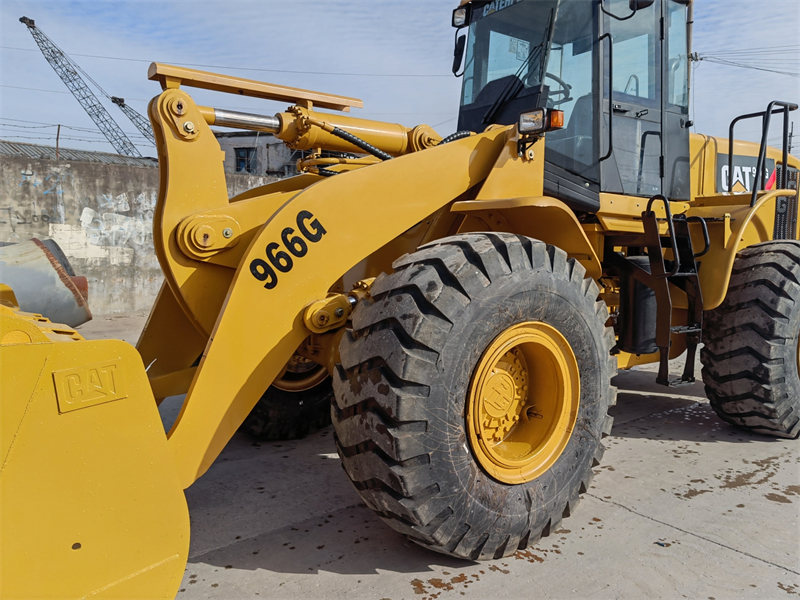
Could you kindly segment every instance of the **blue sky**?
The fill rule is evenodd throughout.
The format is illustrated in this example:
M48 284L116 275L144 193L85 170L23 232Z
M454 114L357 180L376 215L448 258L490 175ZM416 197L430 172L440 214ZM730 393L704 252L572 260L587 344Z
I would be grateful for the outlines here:
M19 16L26 15L111 94L125 97L128 104L145 114L147 101L160 89L145 78L149 61L214 65L206 69L292 86L362 98L366 107L353 115L414 125L427 122L444 135L454 130L461 81L451 75L453 31L448 22L457 0L296 0L204 2L191 1L19 2L3 0L0 11L0 138L51 144L50 138L56 129L43 125L56 123L86 129L96 128L42 56ZM741 49L800 44L800 2L796 0L695 0L694 51L706 54ZM726 137L728 122L739 113L763 110L772 99L800 100L800 78L703 62L695 67L693 111L697 131ZM272 114L286 108L280 104L194 90L190 91L200 104ZM63 130L64 146L111 151L99 131ZM800 55L767 55L765 66L796 72L800 70ZM138 133L118 108L103 100L112 115L126 132ZM759 126L753 121L737 128L737 137L756 139ZM800 115L794 112L796 148L800 147ZM153 149L134 136L144 155L154 155ZM133 60L112 60L94 57L116 57ZM771 138L780 133L776 124Z

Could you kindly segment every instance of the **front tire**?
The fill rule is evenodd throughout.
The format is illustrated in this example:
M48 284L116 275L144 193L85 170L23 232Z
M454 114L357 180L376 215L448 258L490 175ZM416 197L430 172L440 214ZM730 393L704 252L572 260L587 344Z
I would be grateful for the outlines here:
M421 545L446 554L469 559L489 559L510 555L554 530L575 509L604 451L600 438L610 430L612 420L606 412L617 396L609 381L616 372L616 360L609 355L614 339L605 305L597 300L598 290L581 265L553 246L511 234L481 233L444 238L394 262L395 273L378 277L371 289L372 301L360 303L340 348L342 363L334 377L335 403L331 414L343 467L366 503L388 524ZM499 390L518 390L501 401L491 395Z
M706 393L713 409L724 421L753 432L784 438L797 438L800 433L800 376L798 372L798 333L800 329L800 241L771 241L746 248L736 256L726 299L718 308L706 313L705 344L701 352L702 372Z

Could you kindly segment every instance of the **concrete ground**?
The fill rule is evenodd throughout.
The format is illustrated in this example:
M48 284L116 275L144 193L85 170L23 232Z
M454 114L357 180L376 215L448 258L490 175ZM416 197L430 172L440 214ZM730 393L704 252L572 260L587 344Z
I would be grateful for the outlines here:
M621 373L614 381L620 391L612 434L604 440L607 451L593 483L577 511L549 538L506 559L480 563L458 560L422 549L387 527L362 503L340 467L329 428L299 441L260 443L238 433L205 476L186 491L193 526L190 556L178 599L299 598L450 599L461 598L683 598L717 600L733 598L789 598L800 593L800 442L747 434L718 420L706 401L701 383L675 390L656 386L653 367ZM140 315L100 318L80 328L86 337L116 337L135 343L146 316ZM166 425L175 418L182 396L161 404Z

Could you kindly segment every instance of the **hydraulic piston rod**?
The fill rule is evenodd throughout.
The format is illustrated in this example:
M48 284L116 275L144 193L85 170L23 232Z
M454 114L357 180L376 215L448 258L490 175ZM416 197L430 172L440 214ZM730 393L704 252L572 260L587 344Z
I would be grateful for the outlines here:
M203 107L199 107L207 123L211 125L256 131L275 134L281 131L281 121L275 116L266 116L220 109Z

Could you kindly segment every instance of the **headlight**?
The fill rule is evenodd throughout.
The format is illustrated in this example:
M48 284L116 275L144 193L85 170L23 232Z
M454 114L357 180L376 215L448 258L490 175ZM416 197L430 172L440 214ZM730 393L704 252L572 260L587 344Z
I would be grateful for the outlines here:
M457 28L465 26L467 23L467 8L458 8L453 11L452 20L452 26Z
M543 132L545 128L545 109L541 108L530 112L521 114L519 120L519 132L522 133L530 134Z
M552 109L539 108L533 111L527 112L520 115L518 127L519 132L523 134L538 134L552 130L564 128L564 115L563 111Z

